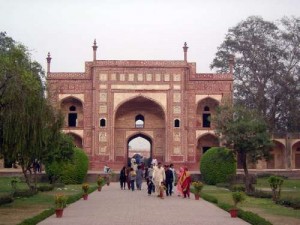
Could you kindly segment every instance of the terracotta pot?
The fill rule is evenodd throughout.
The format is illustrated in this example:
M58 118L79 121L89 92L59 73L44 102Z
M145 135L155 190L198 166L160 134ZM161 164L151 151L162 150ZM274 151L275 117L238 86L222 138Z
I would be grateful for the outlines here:
M238 210L236 209L230 209L230 211L229 211L232 218L236 218L238 213Z
M200 198L200 194L195 194L195 200L199 200Z
M83 194L83 199L86 200L88 199L88 194Z
M98 186L98 191L100 192L102 190L102 186Z
M55 210L56 216L57 218L61 218L63 215L63 209L57 209Z

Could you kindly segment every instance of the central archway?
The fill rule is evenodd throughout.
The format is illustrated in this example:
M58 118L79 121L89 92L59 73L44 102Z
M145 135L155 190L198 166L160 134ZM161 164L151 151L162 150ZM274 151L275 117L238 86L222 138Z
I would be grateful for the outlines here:
M144 165L149 166L152 160L152 139L148 136L142 133L138 133L130 137L127 142L127 147L128 145L127 151L128 165L130 165L131 159L135 157L137 164L143 163Z
M166 137L166 126L165 113L162 107L154 100L147 98L143 96L138 96L122 103L117 109L115 113L114 128L114 148L115 152L114 156L115 160L120 162L122 161L127 165L128 153L128 143L132 140L138 137L142 137L151 143L151 157L156 158L161 161L165 161Z

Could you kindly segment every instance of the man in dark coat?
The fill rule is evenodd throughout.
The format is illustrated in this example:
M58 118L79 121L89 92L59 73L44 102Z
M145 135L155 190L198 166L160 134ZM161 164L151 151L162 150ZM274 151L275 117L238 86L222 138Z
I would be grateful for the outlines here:
M170 171L169 165L166 165L165 175L166 179L165 181L166 183L166 194L167 196L171 196L172 195L173 183L173 173L171 169Z

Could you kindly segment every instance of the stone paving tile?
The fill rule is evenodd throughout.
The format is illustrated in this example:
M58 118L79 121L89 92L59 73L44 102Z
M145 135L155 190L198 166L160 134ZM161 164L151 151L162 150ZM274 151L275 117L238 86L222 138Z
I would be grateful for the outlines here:
M101 192L96 191L89 195L88 201L81 200L69 206L64 210L64 214L62 218L56 218L54 215L39 223L39 225L86 225L151 225L155 224L160 225L218 225L246 225L249 224L238 218L231 218L228 213L208 202L201 199L198 201L194 200L194 196L191 196L191 199L184 199L176 196L166 197L163 200L155 196L148 196L146 190L138 191L120 190L118 183L111 183L111 186L104 186Z

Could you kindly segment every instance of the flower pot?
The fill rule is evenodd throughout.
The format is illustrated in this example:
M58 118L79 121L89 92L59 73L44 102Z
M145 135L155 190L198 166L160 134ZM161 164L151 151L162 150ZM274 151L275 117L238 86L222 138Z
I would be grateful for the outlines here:
M56 216L57 218L61 218L63 215L63 209L57 209L55 210Z
M83 194L83 199L86 200L88 199L88 194Z
M200 194L195 194L195 200L199 200L200 198Z
M98 186L98 191L100 192L102 190L102 186Z
M230 209L230 211L229 211L232 218L236 218L238 213L238 210L236 209Z

